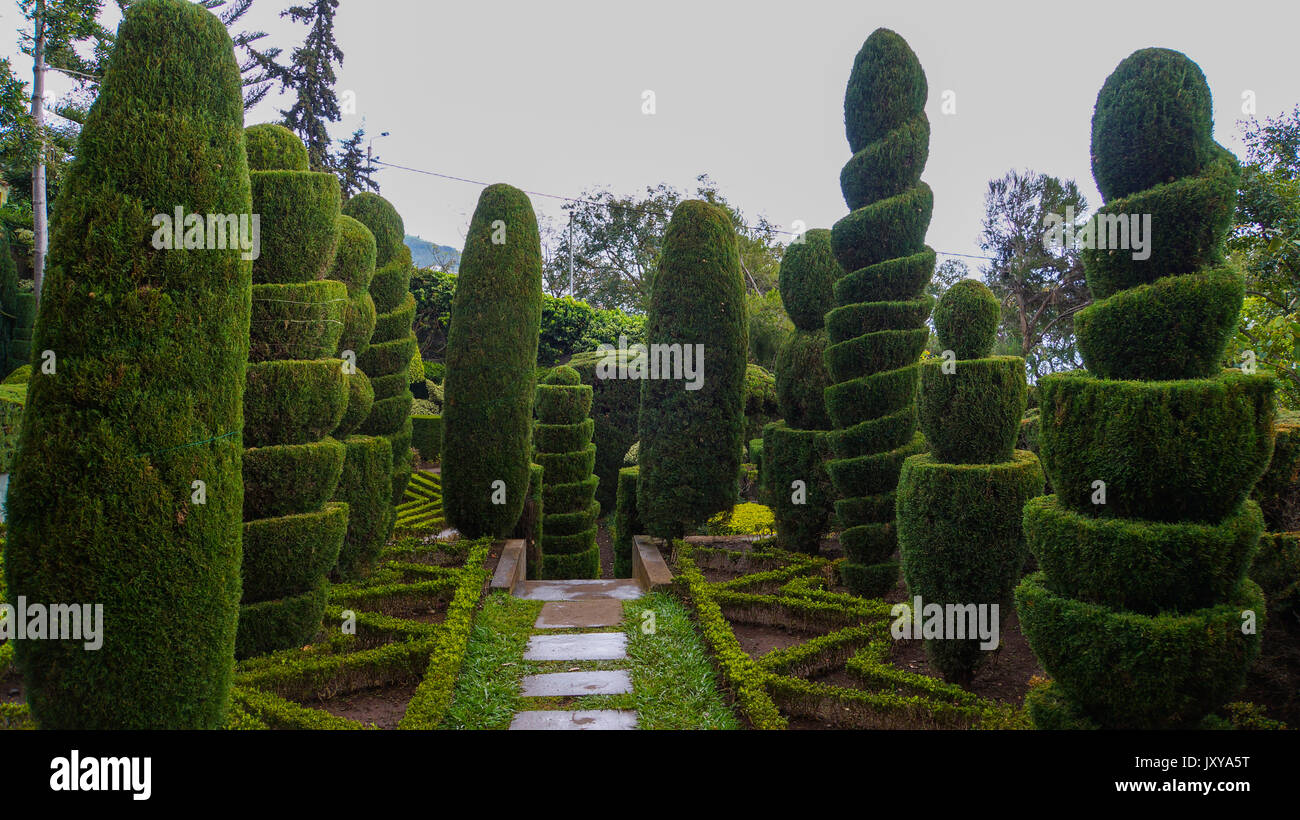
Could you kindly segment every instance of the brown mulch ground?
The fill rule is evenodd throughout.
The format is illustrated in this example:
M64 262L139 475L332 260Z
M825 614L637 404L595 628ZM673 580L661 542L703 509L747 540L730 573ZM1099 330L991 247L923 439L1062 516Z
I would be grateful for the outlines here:
M614 578L614 570L613 535L611 526L612 522L608 517L598 522L597 541L600 553L600 560L601 578L610 579Z
M405 713L408 704L414 694L418 684L408 684L364 690L343 695L310 705L324 710L336 716L354 720L366 725L373 725L380 729L395 729Z

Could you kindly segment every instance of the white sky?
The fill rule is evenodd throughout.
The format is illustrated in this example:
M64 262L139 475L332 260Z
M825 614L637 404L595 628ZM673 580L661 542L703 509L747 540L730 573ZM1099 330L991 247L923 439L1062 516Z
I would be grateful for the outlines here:
M1076 179L1093 207L1101 204L1089 166L1090 119L1097 92L1118 61L1141 46L1178 48L1200 64L1215 96L1216 139L1238 153L1243 91L1254 91L1259 118L1276 115L1300 104L1300 53L1294 41L1300 10L1296 0L1215 2L999 2L660 0L652 2L342 0L337 21L338 42L346 57L336 87L356 94L357 113L334 126L334 137L346 137L364 118L369 135L391 131L374 149L387 162L537 191L573 195L598 184L626 194L663 181L685 189L706 171L752 222L760 213L787 229L794 220L827 228L847 212L838 187L838 172L850 156L843 130L843 93L855 54L875 27L890 27L908 39L928 75L932 141L925 179L935 190L935 210L927 242L940 251L977 254L986 183L1016 166ZM479 187L386 168L378 179L413 235L460 248ZM256 0L245 27L265 29L287 55L307 29L276 16L291 0ZM249 124L275 119L284 101L272 97L247 116ZM534 208L561 221L560 202L534 196ZM957 115L941 114L943 91L956 92ZM642 91L656 92L657 114L642 115ZM18 21L12 0L1 0L0 19ZM30 76L30 60L18 54L13 61L20 75ZM0 55L17 55L13 39L0 45Z

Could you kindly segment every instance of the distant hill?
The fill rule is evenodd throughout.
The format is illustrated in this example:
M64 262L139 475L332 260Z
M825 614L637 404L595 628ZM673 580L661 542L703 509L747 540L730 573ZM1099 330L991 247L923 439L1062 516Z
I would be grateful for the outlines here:
M445 262L449 262L451 272L457 272L461 253L456 249L449 246L442 246L416 236L406 235L404 239L405 244L411 249L414 266L421 267L440 266Z

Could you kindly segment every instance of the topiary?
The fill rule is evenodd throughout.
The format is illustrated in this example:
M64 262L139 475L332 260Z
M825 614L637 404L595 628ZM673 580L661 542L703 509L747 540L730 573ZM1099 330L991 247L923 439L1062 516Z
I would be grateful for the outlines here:
M240 73L229 35L219 19L198 5L178 0L142 0L127 7L95 101L78 136L76 153L52 215L49 267L34 331L36 349L57 351L57 374L37 373L31 383L18 460L8 496L9 530L4 560L9 599L103 606L102 646L87 652L81 639L15 641L15 659L34 720L45 729L197 729L223 726L232 674L240 585L242 483L240 430L243 370L247 359L251 268L237 247L196 252L154 250L149 244L154 214L171 214L180 203L191 214L249 214L251 207L244 143ZM197 481L204 482L204 504L195 501Z
M264 123L246 128L244 132L249 171L285 170L294 171L310 171L308 152L302 140L284 125L276 123Z
M541 248L536 219L527 195L512 186L499 184L487 187L480 196L465 243L453 301L446 353L443 420L443 478L444 502L448 521L466 537L502 536L513 527L523 510L533 447L532 422L534 380L541 312ZM538 450L550 451L538 441Z
M759 463L764 500L772 509L778 535L786 549L814 554L819 551L821 536L831 528L834 494L824 465L831 454L829 431L832 425L825 408L824 391L831 381L824 362L828 340L823 318L834 306L833 283L841 272L831 246L831 231L816 228L805 233L801 242L792 243L783 257L779 277L782 300L797 327L778 351L775 383L779 410L784 420L764 427Z
M377 194L363 191L352 196L344 205L342 210L343 214L354 219L363 224L371 231L376 244L376 268L385 268L395 259L402 261L400 257L404 242L404 227L402 219L394 207L385 199Z
M689 389L684 364L680 379L654 373L655 355L651 355L651 378L642 380L639 422L641 449L637 503L639 516L653 537L680 537L718 511L731 508L738 496L738 480L744 441L744 385L748 344L748 331L735 230L727 211L708 203L690 199L676 208L667 230L647 314L647 337L651 353L678 344L684 358L689 348L696 365L696 389ZM708 357L693 355L702 348Z
M842 500L837 506L845 562L839 567L842 579L856 595L883 595L897 584L898 564L891 559L897 545L892 496L904 459L923 450L912 403L918 380L917 361L930 335L925 325L932 302L923 292L934 269L935 252L923 243L934 203L931 188L919 179L928 155L929 127L924 108L927 92L926 77L914 53L899 35L882 27L871 34L856 57L845 95L845 130L854 155L841 173L841 187L851 212L831 229L831 246L844 274L833 284L837 308L826 317L829 342L824 355L831 383L824 393L827 411L839 434L831 437L835 458L828 463L829 476Z
M10 247L10 242L7 228L0 225L0 366L8 370L14 369L9 364L14 336L18 328L17 322L18 300L18 279L17 268Z
M618 474L617 501L614 520L613 545L613 570L615 578L630 578L633 573L633 563L632 552L635 547L633 537L644 529L637 511L637 486L639 479L639 468L635 466L621 468Z
M242 608L236 654L246 657L308 644L321 626L328 575L338 561L349 525L349 505L331 502L345 466L346 447L327 437L342 428L349 408L364 400L364 383L348 375L348 363L336 357L348 294L344 282L319 279L335 267L339 220L339 184L332 175L300 170L255 171L252 203L263 215L263 236L275 235L275 254L255 261L250 351L245 384L244 440L254 469L244 471L245 493L257 500L245 508ZM276 132L276 151L292 155L284 135Z
M922 366L919 419L932 453L911 456L903 464L897 491L898 542L908 594L920 598L924 606L1007 606L1027 558L1021 511L1029 499L1042 494L1045 476L1034 453L1013 450L1027 400L1024 359L1006 356L989 358L999 317L998 303L986 286L968 278L946 290L934 310L941 347L973 357L965 360L936 360ZM965 622L960 633L925 639L926 654L947 680L967 686L988 655L990 635L971 638Z
M645 351L635 348L624 351L615 349L576 354L567 364L579 373L583 383L593 387L592 418L594 422L593 442L598 450L595 473L600 479L596 498L606 510L615 507L615 489L625 453L638 439L638 418L640 399L640 381L628 378L619 378L620 364L624 374L644 360Z
M596 447L589 443L594 426L587 423L592 401L592 388L581 384L579 374L572 368L562 366L550 371L545 382L537 387L535 405L539 424L552 429L568 428L576 446L565 449L546 448L546 439L538 438L533 460L543 469L542 507L543 511L539 579L599 577L600 557L596 537L596 524L601 508L594 496L599 479L592 475L596 453Z
M1057 494L1028 505L1025 516L1029 546L1043 569L1020 585L1015 595L1023 631L1041 664L1055 678L1051 697L1036 698L1028 710L1039 727L1061 726L1065 715L1082 716L1102 728L1156 728L1197 725L1239 689L1259 649L1260 633L1242 628L1242 613L1264 614L1260 589L1246 578L1263 526L1260 510L1246 499L1273 453L1273 379L1217 369L1242 303L1240 273L1219 266L1235 193L1236 160L1212 141L1210 93L1199 67L1184 55L1164 49L1143 49L1123 60L1099 93L1093 121L1093 167L1106 202L1101 215L1151 214L1150 258L1115 249L1084 251L1084 267L1096 302L1075 317L1081 350L1090 373L1053 375L1040 380L1040 451Z

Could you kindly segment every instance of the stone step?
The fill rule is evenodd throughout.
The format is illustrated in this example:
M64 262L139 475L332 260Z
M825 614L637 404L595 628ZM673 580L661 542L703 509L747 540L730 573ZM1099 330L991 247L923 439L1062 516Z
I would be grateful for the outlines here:
M585 634L553 635L541 635L530 638L524 660L562 661L615 660L626 658L627 638L624 633L587 633Z
M581 710L577 711L526 711L515 714L509 730L631 730L637 728L637 715L636 711L618 710Z
M582 628L594 628L615 626L622 622L623 610L621 602L616 599L595 599L580 601L550 601L545 603L537 620L533 627L539 629Z
M613 599L624 600L640 598L643 594L642 588L635 580L627 579L606 580L590 579L586 580L543 581L524 581L515 586L514 593L518 598L546 601L580 601L596 599Z
M542 697L625 694L633 691L629 673L623 669L613 671L589 671L554 673L525 676L522 683L522 695L526 697Z

